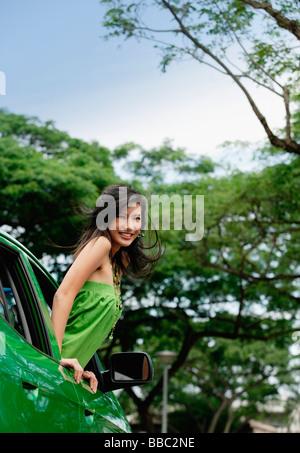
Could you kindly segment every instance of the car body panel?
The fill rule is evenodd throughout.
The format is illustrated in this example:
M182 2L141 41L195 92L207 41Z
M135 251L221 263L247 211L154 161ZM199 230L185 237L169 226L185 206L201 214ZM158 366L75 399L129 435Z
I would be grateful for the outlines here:
M0 387L1 413L0 418L1 422L0 431L5 432L79 432L81 427L79 408L80 407L76 385L71 373L67 371L63 374L60 365L30 345L0 317L1 339L0 365L1 373Z

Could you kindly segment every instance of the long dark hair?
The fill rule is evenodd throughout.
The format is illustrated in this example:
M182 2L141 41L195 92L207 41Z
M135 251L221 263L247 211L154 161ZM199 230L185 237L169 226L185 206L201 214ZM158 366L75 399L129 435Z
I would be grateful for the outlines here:
M143 232L146 226L147 202L146 198L129 184L120 183L107 186L103 189L94 209L81 208L81 210L87 222L87 224L80 238L74 247L73 255L75 259L88 242L103 235L111 241L111 237L107 224L103 223L104 209L107 211L107 204L105 207L105 200L112 196L114 200L114 209L110 213L114 212L114 217L118 216L121 211L128 206L129 202L135 201L141 204L141 232ZM158 234L156 229L151 229L151 220L149 219L150 224L147 247L143 236L138 236L129 246L120 248L114 255L113 260L119 267L126 277L130 280L142 278L148 280L156 264L164 253L161 246ZM152 255L144 252L155 247L158 249L156 254ZM129 265L126 269L123 263L123 258L129 260ZM151 246L151 238L153 231L155 236L155 242ZM120 192L125 193L126 197L120 196ZM101 218L102 222L98 220Z

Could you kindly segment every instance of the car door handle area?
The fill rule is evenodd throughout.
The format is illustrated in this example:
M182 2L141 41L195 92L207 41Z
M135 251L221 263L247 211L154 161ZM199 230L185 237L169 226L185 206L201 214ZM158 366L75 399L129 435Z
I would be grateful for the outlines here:
M35 401L38 399L39 391L39 386L37 380L33 374L33 373L27 370L22 369L21 374L21 384L23 388L25 394L28 400Z
M86 423L89 425L93 424L94 420L95 412L95 410L93 410L85 408L84 412Z
M24 392L25 395L27 399L34 402L38 400L39 393L39 389L38 384L26 380L22 380L22 385Z
M33 390L38 389L38 385L34 383L25 381L22 381L22 385L23 389L28 390Z

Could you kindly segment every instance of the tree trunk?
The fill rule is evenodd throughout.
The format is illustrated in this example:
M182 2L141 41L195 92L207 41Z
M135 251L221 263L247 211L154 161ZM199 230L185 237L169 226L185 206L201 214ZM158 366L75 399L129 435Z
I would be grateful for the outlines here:
M153 421L153 417L149 410L149 406L144 406L146 407L141 407L139 408L139 412L142 429L146 431L148 433L154 433L156 432L155 427Z
M234 418L233 410L232 409L232 405L230 404L228 408L228 415L224 429L223 433L229 433L230 431L231 426Z
M226 407L228 405L228 401L224 400L223 400L218 409L215 413L208 429L208 433L214 433L215 431L216 426L223 411Z

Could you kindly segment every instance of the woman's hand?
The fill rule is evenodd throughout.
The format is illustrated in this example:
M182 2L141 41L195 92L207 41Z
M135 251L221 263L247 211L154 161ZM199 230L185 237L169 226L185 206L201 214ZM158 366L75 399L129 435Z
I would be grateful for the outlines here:
M98 386L98 381L94 373L86 370L87 371L83 371L82 377L90 380L90 386L93 392L96 393Z
M70 359L66 359L62 358L60 362L61 365L68 368L73 368L74 370L74 377L76 382L79 383L82 378L85 378L90 380L90 386L93 392L96 393L98 384L98 381L94 373L90 371L85 371L81 366L76 358Z

